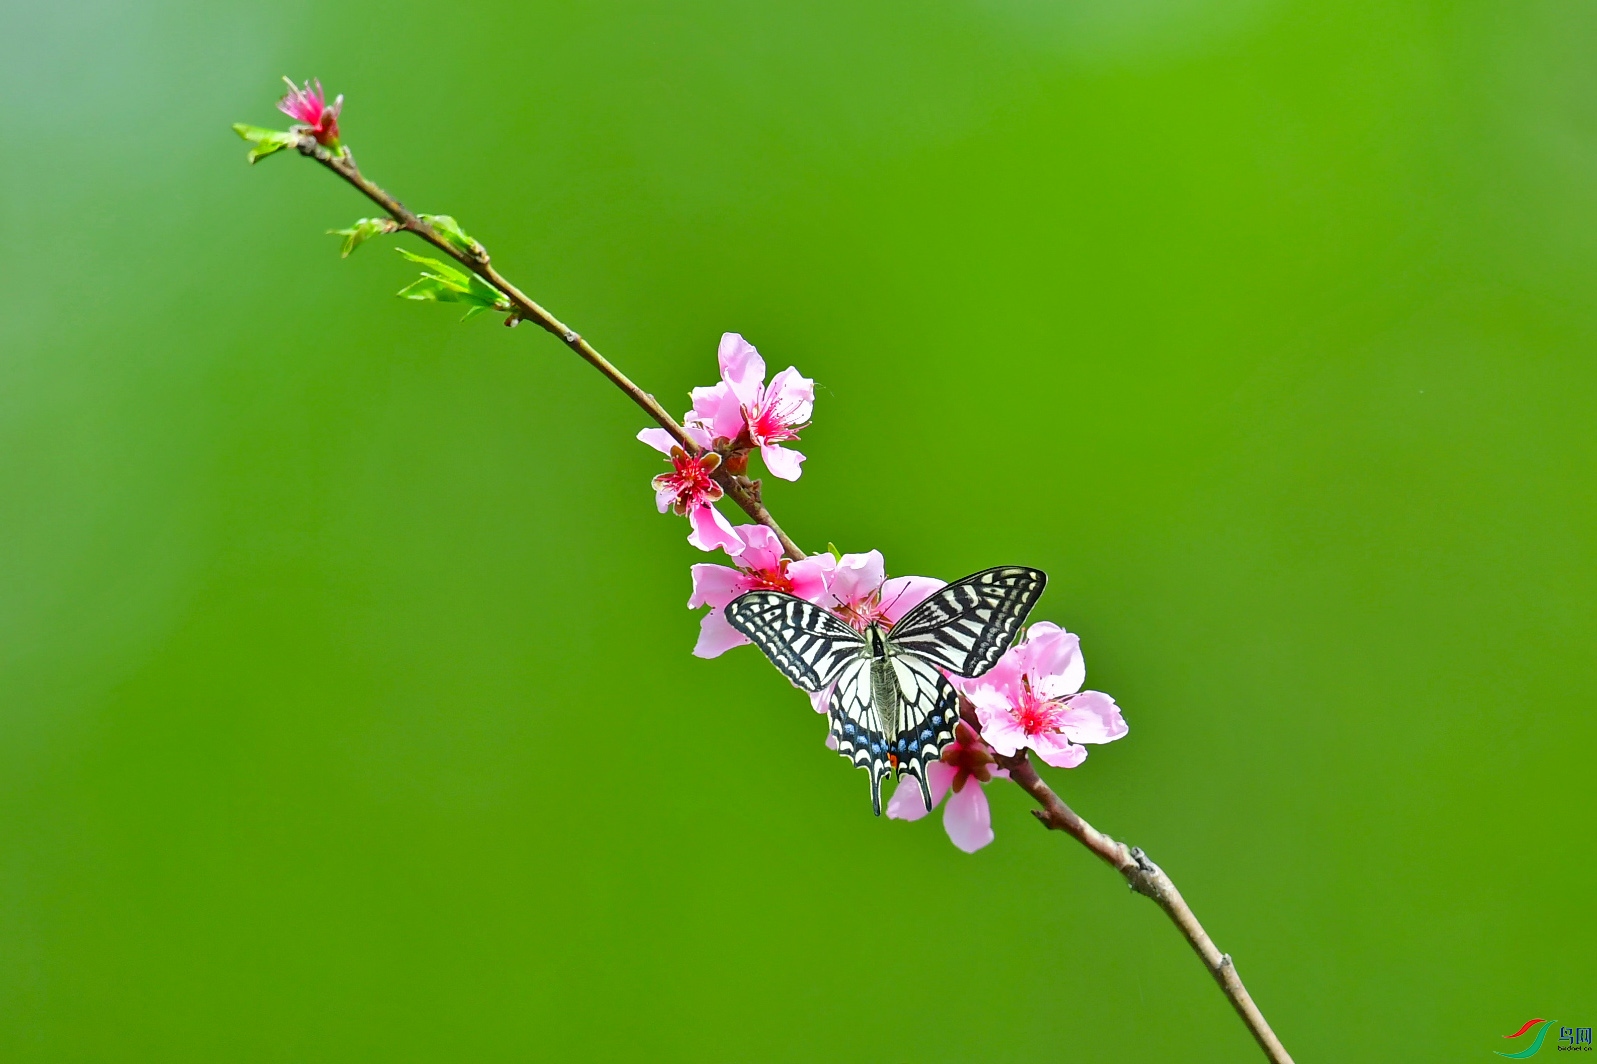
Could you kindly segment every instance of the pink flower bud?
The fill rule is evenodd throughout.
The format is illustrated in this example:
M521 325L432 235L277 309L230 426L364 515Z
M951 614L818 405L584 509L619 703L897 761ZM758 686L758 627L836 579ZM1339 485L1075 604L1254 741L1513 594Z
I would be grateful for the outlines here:
M337 122L344 98L341 94L329 105L319 80L311 79L301 89L285 76L289 91L277 105L280 110L303 125L304 131L310 133L322 146L337 149L339 142L339 132Z

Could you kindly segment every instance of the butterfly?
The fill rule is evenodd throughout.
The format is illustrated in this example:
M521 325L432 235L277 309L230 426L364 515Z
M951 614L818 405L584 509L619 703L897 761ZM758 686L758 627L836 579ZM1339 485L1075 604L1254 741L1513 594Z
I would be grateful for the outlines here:
M987 569L942 587L907 612L896 624L870 623L861 632L822 607L780 591L758 590L739 595L724 612L732 627L752 640L793 684L809 692L828 691L829 728L840 755L869 770L873 812L881 814L881 779L890 771L915 777L928 810L932 804L925 768L953 738L959 715L958 696L943 672L973 678L989 671L1010 646L1045 587L1046 574L1020 565Z

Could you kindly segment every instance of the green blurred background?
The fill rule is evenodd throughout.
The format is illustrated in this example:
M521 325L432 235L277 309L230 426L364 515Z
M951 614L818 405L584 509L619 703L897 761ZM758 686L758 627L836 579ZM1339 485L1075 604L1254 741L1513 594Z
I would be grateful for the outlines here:
M1597 8L1561 0L1331 5L1283 0L933 0L927 4L107 3L70 0L0 14L0 210L7 236L0 300L0 1058L18 1061L666 1061L1251 1060L1246 1032L1166 919L1075 844L1037 829L1017 789L993 790L996 843L972 858L949 846L939 824L874 821L863 776L822 748L823 724L753 650L694 660L684 522L654 513L640 413L549 337L392 298L412 274L383 241L340 263L330 230L372 210L327 173L292 155L249 168L229 122L278 125L279 74L316 75L348 98L342 125L365 170L418 209L456 214L508 273L676 409L713 374L717 336L732 329L820 382L806 476L767 499L802 545L884 550L892 572L954 577L994 563L1034 563L1053 577L1039 614L1082 633L1091 684L1118 697L1132 732L1051 781L1098 827L1145 847L1174 877L1299 1060L1487 1059L1526 1018L1597 1022L1592 708L1597 378Z

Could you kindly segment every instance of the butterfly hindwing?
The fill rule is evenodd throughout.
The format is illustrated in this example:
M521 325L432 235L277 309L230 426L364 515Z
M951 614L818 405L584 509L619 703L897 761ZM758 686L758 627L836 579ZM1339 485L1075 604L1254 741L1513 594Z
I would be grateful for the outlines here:
M926 765L938 759L943 749L953 738L958 716L958 696L951 684L936 667L910 654L902 654L892 659L900 689L901 726L892 751L897 757L899 773L915 777L927 810L933 805L926 775Z
M1044 588L1047 576L1039 570L1020 566L1004 566L985 570L942 587L909 611L893 628L888 636L896 650L910 652L959 676L972 677L988 672L1009 647Z
M872 662L863 657L847 665L834 685L829 702L829 727L840 754L868 771L873 810L881 814L881 780L892 771L895 759L898 773L914 776L928 810L932 804L925 766L938 758L944 746L952 740L958 713L957 694L937 668L911 655L901 655L890 660L898 690L900 726L892 735L884 734L882 721L873 703L870 678Z
M806 691L818 692L833 681L844 664L859 655L864 645L863 636L822 608L792 595L775 591L751 591L740 596L727 606L725 616L732 627L752 640L790 681Z
M888 738L883 734L881 721L875 710L872 699L869 658L861 658L845 666L832 690L828 701L829 731L837 745L838 753L869 773L870 786L874 810L880 815L880 780L891 770L888 755Z

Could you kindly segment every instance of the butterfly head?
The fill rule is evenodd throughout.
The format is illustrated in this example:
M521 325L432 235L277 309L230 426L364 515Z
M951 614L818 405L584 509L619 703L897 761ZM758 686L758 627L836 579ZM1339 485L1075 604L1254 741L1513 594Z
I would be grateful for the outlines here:
M888 655L886 640L881 625L872 622L864 632L871 658L878 660L885 659Z

